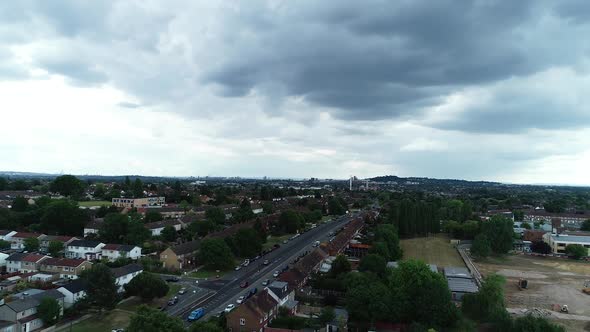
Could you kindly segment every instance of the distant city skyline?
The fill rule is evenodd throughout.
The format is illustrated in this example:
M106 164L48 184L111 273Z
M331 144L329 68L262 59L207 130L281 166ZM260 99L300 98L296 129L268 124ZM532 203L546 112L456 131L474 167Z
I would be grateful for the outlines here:
M145 2L11 1L0 4L0 170L31 172L115 175L133 173L149 176L219 176L347 179L351 174L362 178L385 175L493 181L508 183L590 185L587 169L590 162L590 46L583 42L589 34L590 3L586 1L475 1L458 6L456 1L376 1L352 2L330 1L268 1L230 2L153 0Z

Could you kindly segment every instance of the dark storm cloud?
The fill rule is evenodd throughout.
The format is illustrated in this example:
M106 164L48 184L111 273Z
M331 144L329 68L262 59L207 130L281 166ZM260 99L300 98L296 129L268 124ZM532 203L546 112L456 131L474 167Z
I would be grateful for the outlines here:
M530 1L505 2L475 1L459 6L453 1L371 1L350 3L334 2L291 8L295 3L286 3L282 8L287 15L277 15L270 27L255 32L259 35L254 41L248 40L224 55L225 61L209 73L206 80L224 86L226 95L244 95L264 84L282 84L288 96L303 96L308 101L317 105L336 108L340 117L363 119L382 119L416 111L416 104L425 106L436 104L441 97L456 87L492 82L514 76L525 75L543 68L544 64L532 59L521 43L517 30L530 19L534 9ZM257 26L246 17L237 18L238 28L255 30Z

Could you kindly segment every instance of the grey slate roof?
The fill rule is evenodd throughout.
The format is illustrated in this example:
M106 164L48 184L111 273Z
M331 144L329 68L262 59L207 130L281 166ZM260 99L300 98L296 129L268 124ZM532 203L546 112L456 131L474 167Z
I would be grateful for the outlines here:
M447 277L449 288L451 292L474 293L478 292L478 287L474 280L466 278L458 277L460 278L452 277Z
M52 289L35 294L27 297L23 299L17 299L13 301L9 302L5 304L15 312L21 312L25 310L37 307L40 303L43 298L48 297L56 299L64 298L66 296L54 289Z
M192 240L194 241L190 241L171 247L171 250L178 255L182 255L195 252L199 249L200 245L200 241L198 240Z
M117 278L134 272L138 272L143 270L143 267L139 264L133 263L117 268L111 268L111 272L112 272L115 278Z
M472 277L468 269L464 267L445 267L444 269L444 273L445 277L470 278L472 278Z
M81 279L77 279L73 281L72 281L67 284L63 285L62 287L66 289L70 292L74 294L78 293L87 289L87 286L85 281Z

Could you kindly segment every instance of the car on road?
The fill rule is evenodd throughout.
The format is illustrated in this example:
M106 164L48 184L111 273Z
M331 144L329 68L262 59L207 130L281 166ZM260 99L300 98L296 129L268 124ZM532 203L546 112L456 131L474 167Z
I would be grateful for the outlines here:
M197 308L197 309L191 312L187 318L188 322L196 321L197 320L203 316L205 312L204 308Z
M259 255L255 257L254 256L253 260L256 260L260 259L260 255Z
M242 265L245 267L249 265L250 264L250 260L248 259L246 259L243 263Z
M176 304L177 302L178 304L178 297L174 296L176 297L171 298L168 302L168 305L171 306Z
M225 312L228 313L232 311L235 307L236 306L232 303L230 304L228 304L225 309Z
M287 244L288 240L283 240L283 244Z
M242 266L241 265L237 265L235 268L235 271L239 271L240 270Z
M168 278L164 281L171 282L179 282L180 280L180 278L176 277L170 277Z
M245 297L246 296L240 296L236 301L236 303L240 304L244 301Z
M240 287L243 288L244 288L248 287L249 283L248 281L242 281L244 282L240 283Z
M268 265L269 264L269 260L267 259L265 259L263 263L264 265Z
M181 295L185 294L187 290L186 291L186 287L185 289L184 287L180 289L178 293L180 295Z
M279 276L280 272L279 271L275 271L273 274L273 278L274 276L275 278Z

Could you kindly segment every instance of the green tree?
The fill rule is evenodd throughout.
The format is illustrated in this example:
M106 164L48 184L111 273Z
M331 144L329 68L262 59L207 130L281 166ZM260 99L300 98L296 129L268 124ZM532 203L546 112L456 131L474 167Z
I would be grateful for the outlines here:
M189 201L183 200L179 203L179 205L185 212L189 211L190 207L189 203L187 202Z
M79 208L78 203L74 201L66 199L61 199L59 200L54 200L47 204L42 210L42 214L40 219L41 223L41 228L44 232L52 234L71 235L78 235L83 233L84 226L89 219L89 217L85 211Z
M252 208L249 200L247 199L243 199L238 210L234 213L233 212L233 217L234 221L239 223L247 221L253 219L255 216L252 210Z
M223 332L224 330L223 328L210 321L205 322L199 321L201 322L195 322L191 324L189 331L192 332Z
M171 242L175 241L177 236L175 228L172 226L166 226L162 229L161 234L161 236L164 241Z
M55 298L45 297L41 299L40 303L37 308L37 314L43 322L45 326L51 326L56 324L59 320L61 312L61 307Z
M143 184L140 178L136 178L133 185L133 194L135 198L139 198L144 197L143 188Z
M0 241L0 249L4 249L9 248L11 247L11 243L9 241L1 240Z
M525 316L516 318L513 323L511 330L511 332L549 332L566 332L565 328L556 324L549 322L546 318L542 317L534 317L531 315L527 315Z
M199 252L199 257L200 261L204 264L205 268L209 270L226 270L232 268L234 265L234 259L232 255L231 251L229 247L224 240L220 239L205 239L201 244Z
M8 187L8 182L6 178L2 177L0 177L0 191L3 191L7 189Z
M104 184L100 183L97 183L95 186L94 193L93 191L93 196L95 199L98 198L105 198L106 192L106 190ZM110 202L110 199L109 200Z
M399 308L399 320L406 323L413 322L420 322L432 326L437 326L441 327L450 326L458 319L458 313L455 306L451 303L451 294L448 287L446 279L441 274L431 271L427 265L421 261L411 260L400 262L399 267L395 269L391 270L389 278L389 287L391 291L391 297L395 302L392 307Z
M56 193L60 193L61 195L75 197L80 196L83 192L83 184L79 179L72 175L64 175L56 178L50 185L50 191Z
M334 278L347 273L351 271L351 265L347 258L343 255L338 255L334 260L332 263L331 268L329 272L329 275Z
M491 254L492 248L491 250L491 245L489 240L485 234L480 234L475 237L470 252L476 257L484 258L489 256Z
M364 276L359 276L358 280L353 281L349 280L346 295L346 307L352 318L357 321L368 322L373 328L375 321L386 318L393 318L390 313L391 309L391 294L389 290L384 284L377 280L373 280L370 282L359 282Z
M517 221L523 221L524 219L524 212L521 210L515 210L514 212L513 210L514 220Z
M39 250L40 243L38 239L35 237L32 237L24 239L23 243L24 245L24 250L30 252L34 252Z
M257 232L252 228L247 228L245 229L241 229L234 235L233 239L235 247L236 247L238 256L243 257L253 257L260 253L262 249L262 242L259 237Z
M346 208L342 205L340 200L339 200L335 197L331 197L328 201L328 206L329 214L334 215L342 215L346 213Z
M521 225L521 227L525 229L529 229L530 230L532 228L530 224L526 222L523 222Z
M590 231L590 219L589 219L587 220L586 220L582 223L581 228L582 231Z
M566 246L565 250L566 254L574 258L575 259L579 259L583 257L588 256L588 249L583 246L584 245L576 244L570 244Z
M512 220L499 215L496 215L491 217L488 221L482 224L482 232L489 239L492 251L497 254L505 254L512 249L513 239L514 237L513 224Z
M477 293L464 295L462 301L462 309L466 316L474 320L485 322L495 322L505 313L504 292L504 287L505 279L501 276L493 274L486 277L480 289Z
M115 278L109 268L104 264L98 263L93 265L91 269L83 271L81 278L86 281L87 287L86 293L90 303L91 303L98 307L101 313L103 309L110 309L114 308L118 300L118 287L115 282Z
M375 234L375 240L378 242L382 242L386 245L387 249L388 256L383 256L387 260L391 260L395 261L401 258L403 254L402 250L399 244L399 239L397 230L394 225L382 224L377 227Z
M131 244L139 246L142 246L144 242L151 238L151 231L146 228L143 223L139 220L132 220L134 219L128 221L127 226L126 244Z
M156 298L160 298L166 295L169 290L169 286L162 278L154 276L153 274L146 272L142 272L142 273L133 278L131 281L124 286L125 290L129 295L133 295L140 296L143 301L150 301Z
M126 331L131 332L185 332L185 329L182 320L176 317L171 316L158 310L142 304L131 317L130 323Z
M59 256L62 251L64 250L64 246L63 242L59 241L55 241L53 240L49 242L48 249L49 254L55 257Z
M293 210L286 210L281 213L279 217L279 226L282 231L291 234L296 233L298 229L300 229L303 225L303 219L300 214Z
M144 221L147 223L161 221L164 219L161 213L157 211L149 210L145 213Z
M101 226L99 230L99 236L104 242L109 243L123 243L125 240L128 234L129 219L128 216L118 213L110 213L105 216L104 221Z
M21 196L17 196L12 203L11 208L13 211L18 212L25 212L27 211L29 206L28 201L27 199Z
M385 258L379 255L373 254L368 254L361 259L358 269L362 272L370 272L374 273L379 276L384 276L386 269L386 262Z
M224 223L226 218L225 213L222 209L217 207L213 207L206 210L205 215L206 219L207 219L219 225Z
M318 318L321 324L324 326L335 319L335 313L333 308L331 307L323 307Z

